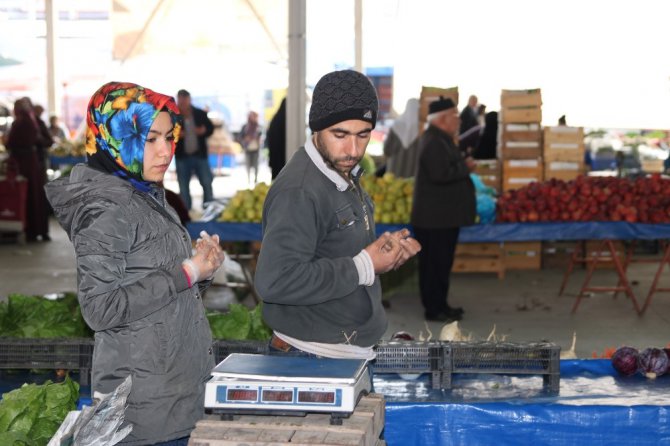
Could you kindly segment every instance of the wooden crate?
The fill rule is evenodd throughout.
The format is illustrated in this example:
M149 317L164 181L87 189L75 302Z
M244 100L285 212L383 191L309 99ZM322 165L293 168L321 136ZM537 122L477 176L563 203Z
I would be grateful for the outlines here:
M501 127L500 142L501 155L503 159L534 159L542 156L542 133L540 125L536 123L521 124L519 123L502 123Z
M491 159L487 160L476 160L475 174L479 175L483 183L499 192L501 191L501 167L499 161L496 159Z
M547 180L554 178L566 181L574 180L585 172L585 167L583 160L575 161L545 161L544 179Z
M601 260L596 265L596 269L614 269L615 267L613 260L607 261L601 259L605 258L612 259L610 251L607 247L601 248L601 240L587 240L584 245L584 252L586 256L592 255L596 253L600 256ZM622 265L625 260L626 250L624 243L621 241L614 241L614 244L617 255Z
M501 107L521 107L528 106L541 107L542 103L541 94L541 89L516 90L509 90L503 89L501 93Z
M541 110L542 102L540 89L531 89L529 90L502 90L501 97L500 121L504 123L540 123L542 120L542 114Z
M372 446L381 446L386 443L379 439L384 427L385 417L385 403L383 395L371 394L361 398L352 415L339 426L330 425L330 414L309 414L304 417L276 416L258 416L246 415L237 417L231 421L223 421L214 416L198 422L189 440L189 446L288 446L325 445L334 446L349 445Z
M575 143L573 142L584 143L584 132L583 127L554 126L553 126L548 126L544 128L544 142L555 142L559 143L564 142Z
M500 120L505 123L538 123L542 121L542 112L541 107L503 107L500 111Z
M437 100L442 96L446 98L451 98L457 106L459 102L459 94L458 87L444 88L424 86L423 85L420 96L419 121L419 128L421 133L428 116L429 104Z
M576 161L583 162L585 154L583 127L574 127L558 126L556 127L545 127L543 136L544 142L543 158L547 161Z
M480 159L476 160L476 164L475 173L479 175L500 175L501 163L496 159Z
M577 245L582 242L570 241L546 241L542 243L542 269L560 269L564 270L568 265L571 257L577 248Z
M542 263L541 259L542 245L540 241L535 242L505 242L503 246L505 270L537 270L541 269Z
M664 170L664 160L641 160L641 167L644 172L651 173L662 173Z
M457 245L452 272L462 272L466 273L475 272L492 272L498 274L499 279L504 279L504 270L503 253L499 243L461 243Z
M543 166L540 158L536 159L520 160L504 160L503 165L503 191L520 188L529 184L532 182L541 182L543 179Z

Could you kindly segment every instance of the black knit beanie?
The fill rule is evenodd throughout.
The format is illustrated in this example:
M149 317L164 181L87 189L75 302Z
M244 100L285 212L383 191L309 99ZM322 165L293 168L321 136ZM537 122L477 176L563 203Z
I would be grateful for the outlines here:
M362 120L371 123L373 128L375 128L378 110L378 101L376 91L369 79L361 73L351 70L344 70L329 73L323 76L318 82L315 87L309 114L309 128L314 132L322 130L340 122L352 119Z

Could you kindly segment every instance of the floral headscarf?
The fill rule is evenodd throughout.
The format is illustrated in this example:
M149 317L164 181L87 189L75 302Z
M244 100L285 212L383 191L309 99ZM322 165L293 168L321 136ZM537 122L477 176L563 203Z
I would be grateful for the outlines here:
M88 164L97 169L120 177L129 181L138 189L147 192L152 184L143 179L143 170L144 148L148 132L159 113L164 110L170 114L174 128L175 139L172 143L172 155L174 153L181 127L181 117L177 106L173 98L132 83L111 82L104 85L90 98L87 114L86 152L88 156Z

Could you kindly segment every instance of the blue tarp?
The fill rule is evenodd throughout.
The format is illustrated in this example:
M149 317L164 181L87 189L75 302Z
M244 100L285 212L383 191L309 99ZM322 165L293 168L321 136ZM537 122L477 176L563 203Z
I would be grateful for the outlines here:
M565 240L592 240L601 239L624 240L649 240L670 239L670 224L647 224L620 222L568 222L564 223L516 223L484 224L461 228L459 241L464 243L473 242L510 242L550 240L554 241ZM197 238L200 231L205 230L211 235L218 234L222 240L231 241L248 241L261 240L262 236L261 224L255 223L191 222L187 227L192 237ZM405 227L412 228L408 225L386 225L378 224L376 228L378 234L388 231L394 231Z
M468 380L458 378L454 380L454 392L461 391L461 398L465 388L476 384L476 402L448 402L455 397L451 393L445 394L445 401L422 402L418 399L397 398L392 391L385 391L387 401L386 410L385 439L390 446L431 445L517 445L534 444L564 446L571 445L670 445L670 376L663 376L652 382L640 376L625 378L617 377L608 360L561 361L561 390L558 396L535 395L526 389L518 396L490 397L490 401L485 401L488 395L501 391L503 384L516 388L517 394L532 377L521 377L516 380L493 375L476 375ZM376 391L385 390L384 382L378 382L375 376ZM542 380L536 378L535 387L539 384ZM495 381L496 386L485 385ZM387 390L394 387L386 383ZM428 391L432 393L445 391Z

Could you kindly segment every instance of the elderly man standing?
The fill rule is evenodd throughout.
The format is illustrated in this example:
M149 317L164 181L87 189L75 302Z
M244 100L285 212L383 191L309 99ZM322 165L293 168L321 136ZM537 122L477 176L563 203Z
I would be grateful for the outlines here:
M426 319L430 321L448 322L462 319L463 309L450 307L447 302L450 276L460 227L475 224L476 202L474 186L469 175L476 163L469 157L465 157L453 140L458 133L460 121L457 108L451 99L442 97L429 105L428 128L421 137L419 143L419 164L415 181L415 188L411 220L417 240L421 243L423 249L419 255L419 286Z
M322 77L315 87L309 115L309 126L313 133L285 166L270 188L263 210L263 243L256 270L255 285L264 302L263 317L275 332L270 343L271 350L277 352L299 351L329 358L374 359L373 347L385 332L387 321L381 298L381 288L378 275L399 267L420 250L420 245L404 230L375 237L373 202L361 187L359 180L363 172L358 164L365 152L376 122L378 103L376 92L370 81L362 74L351 70L332 72Z

